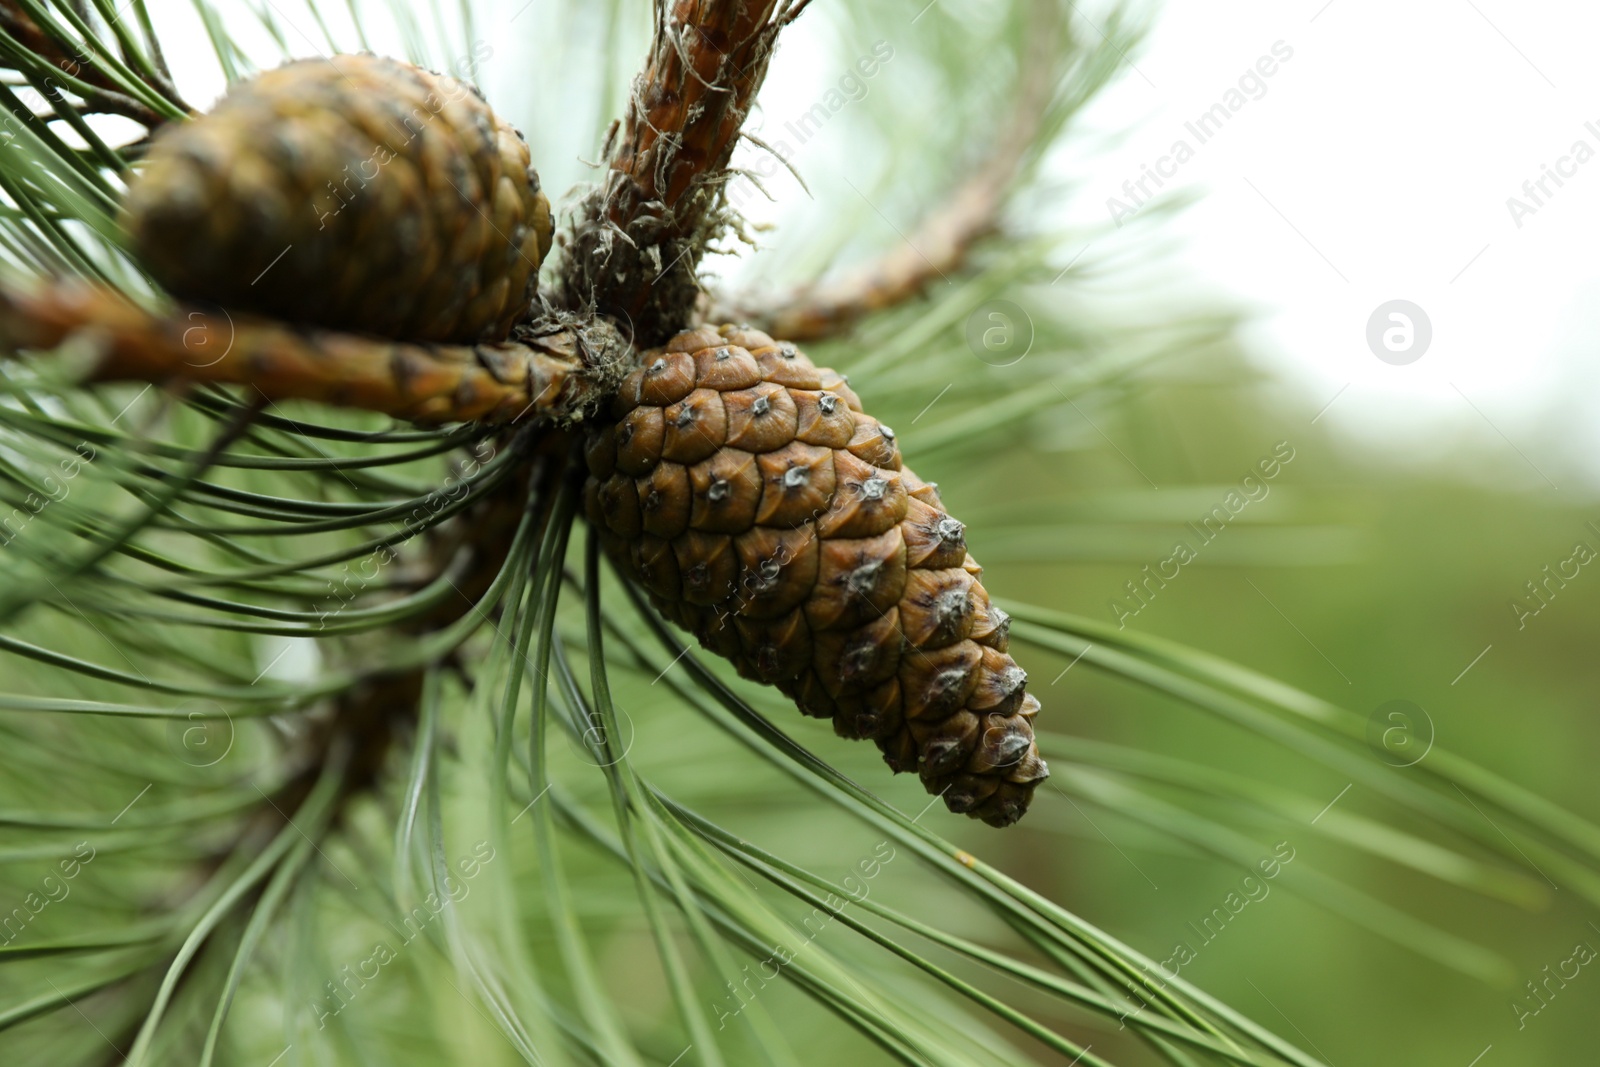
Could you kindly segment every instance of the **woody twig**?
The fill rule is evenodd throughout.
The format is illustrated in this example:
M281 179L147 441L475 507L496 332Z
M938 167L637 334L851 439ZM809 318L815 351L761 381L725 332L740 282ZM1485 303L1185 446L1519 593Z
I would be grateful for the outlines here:
M474 345L411 344L334 331L296 328L274 320L185 307L167 315L153 314L110 291L83 285L57 285L31 292L0 286L0 349L53 349L76 337L88 351L88 382L141 381L174 384L235 384L249 386L270 400L302 399L377 412L423 424L463 421L502 425L524 421L573 422L602 399L609 385L607 369L624 360L628 346L603 323L523 330L506 342Z
M566 306L592 309L628 327L640 348L657 344L689 324L700 291L695 270L710 241L725 228L724 189L729 161L752 103L766 74L779 31L800 14L810 0L676 0L656 4L656 27L647 65L635 81L626 118L611 132L605 175L586 199L568 236L561 292Z
M925 216L907 238L895 248L830 281L799 287L776 297L763 299L745 295L711 303L708 320L747 323L772 335L795 341L819 340L843 334L866 316L914 300L932 283L962 269L978 242L998 232L1001 212L1038 143L1038 134L1055 99L1059 59L1056 7L1048 0L1035 3L1029 42L1023 56L1015 102L1010 119L973 174Z

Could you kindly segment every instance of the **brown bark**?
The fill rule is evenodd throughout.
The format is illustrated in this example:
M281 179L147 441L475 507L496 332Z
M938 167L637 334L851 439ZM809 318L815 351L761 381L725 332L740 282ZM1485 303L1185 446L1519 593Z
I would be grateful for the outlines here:
M605 174L583 204L566 242L562 301L571 308L589 308L617 320L641 348L660 343L689 324L699 292L695 269L708 244L726 225L723 188L728 164L746 117L765 76L779 31L803 11L809 0L677 0L668 5L658 0L656 30L646 67L635 81L626 118L613 130Z
M626 344L602 322L564 328L555 323L542 331L526 326L513 341L475 345L407 344L334 331L295 328L271 319L187 308L160 317L107 290L78 285L58 285L31 293L0 287L0 348L52 349L78 336L93 350L89 382L138 381L248 385L271 400L303 399L379 412L424 424L463 421L503 424L536 419L559 423L573 422L605 398L626 358Z

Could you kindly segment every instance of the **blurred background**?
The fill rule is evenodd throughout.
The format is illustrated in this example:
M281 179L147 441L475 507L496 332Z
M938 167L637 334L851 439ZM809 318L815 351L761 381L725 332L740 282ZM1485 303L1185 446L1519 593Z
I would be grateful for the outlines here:
M1148 34L1048 161L1057 189L1031 206L1070 233L1054 263L1135 310L1142 298L1239 311L1238 354L1179 356L1137 384L1035 417L1028 449L995 466L987 485L946 481L955 508L978 528L1017 522L980 552L999 593L1116 622L1115 602L1137 609L1123 584L1167 556L1184 531L1281 440L1296 453L1270 490L1126 625L1212 651L1374 717L1399 699L1422 708L1442 744L1596 819L1595 655L1600 582L1587 574L1529 591L1584 547L1600 551L1595 294L1600 290L1600 156L1580 166L1578 141L1600 154L1600 75L1586 54L1600 15L1582 4L1309 0L1151 7ZM1290 834L1302 860L1495 947L1513 966L1499 984L1470 981L1287 893L1274 893L1204 947L1194 928L1237 884L1241 869L1192 856L1118 811L1061 803L1049 810L1071 844L1042 851L1025 833L998 844L1077 910L1160 960L1180 941L1199 948L1187 976L1336 1064L1508 1065L1589 1063L1600 1028L1600 983L1580 976L1536 1015L1528 987L1600 934L1555 883L1543 912L1487 909L1343 852L1334 843ZM1356 812L1395 817L1361 787L1214 728L1159 699L1063 662L1028 665L1050 710L1096 738L1268 776ZM824 219L829 167L867 154L842 123L824 129L796 162L816 201L785 174L773 179L770 217L784 228ZM1368 342L1369 319L1395 299L1416 304L1431 327L1431 344L1409 362L1385 362ZM830 79L794 45L767 96L767 115L801 113ZM1236 89L1246 101L1202 141L1193 124ZM1137 185L1181 140L1195 151L1170 177ZM1032 314L1055 314L1062 302L1045 287L1011 297ZM980 5L940 0L906 35L934 17L978 17ZM1075 28L1100 41L1103 11L1077 6ZM893 241L893 222L862 211L862 225ZM939 124L934 112L908 123L908 142ZM885 95L915 61L879 74ZM1524 191L1561 163L1562 183ZM1076 502L1066 522L1050 503Z
M1046 159L1009 223L1050 239L1036 270L1016 281L989 262L976 310L926 325L927 360L874 376L873 344L903 343L914 314L815 357L867 363L857 387L907 438L906 451L968 525L991 591L1211 652L1371 718L1375 757L1402 773L1435 742L1596 821L1595 647L1600 643L1600 445L1594 345L1600 191L1600 72L1587 53L1600 13L1579 3L1519 5L1503 0L1261 2L1136 8L1148 31ZM1423 877L1416 868L1450 865L1404 834L1421 821L1349 778L1072 657L1029 649L1025 663L1044 706L1056 784L1023 826L1002 835L941 817L939 831L1158 961L1190 947L1182 974L1330 1063L1478 1067L1590 1063L1600 1036L1600 974L1547 981L1600 932L1558 877L1493 880L1495 901ZM993 14L980 0L819 3L785 38L754 127L769 145L790 137L792 175L747 144L740 157L769 192L740 199L763 251L712 263L723 285L776 288L902 240L930 194L903 160L959 155L950 109L994 107L1010 58L967 57L965 102L930 90L929 68ZM553 197L585 179L624 77L649 36L646 4L545 5L485 4L478 25L492 52L474 72L490 99L527 131ZM650 688L638 679L617 689L638 731L635 759L700 809L816 871L870 851L777 770L746 767L740 748L651 713ZM605 925L602 977L635 1021L670 1012L628 884L580 865L586 912ZM1141 352L1120 372L1023 408L977 452L965 447L963 391L1016 392L1093 361L1112 337ZM796 737L909 812L923 807L916 782L885 782L876 756L751 690ZM1260 786L1252 804L1180 786L1133 795L1116 773L1130 753L1161 754ZM171 0L151 5L191 99L202 104L224 85L195 9ZM883 877L938 922L982 941L997 924L902 864ZM814 1062L874 1062L876 1053L791 991L770 1002L796 1024L815 1013ZM1261 858L1291 855L1280 876L1212 938L1200 929ZM788 132L868 54L881 63L803 142ZM620 70L594 69L559 45L602 28L619 39ZM1272 457L1279 462L1213 540L1195 526ZM277 46L304 56L325 50L296 6ZM1073 6L1074 29L1092 47L1111 35L1106 6ZM1104 1019L1071 1023L1136 1064L1142 1053ZM1378 344L1396 300L1416 341L1383 354ZM970 340L996 322L1023 339L997 357ZM1198 549L1173 578L1144 585L1180 541ZM231 31L271 52L271 33L243 18ZM1229 113L1202 141L1190 127L1220 103ZM1236 829L1214 833L1184 819L1200 814Z
M1296 452L1270 490L1126 625L1210 650L1374 717L1399 699L1424 709L1440 743L1596 819L1594 699L1600 582L1569 560L1600 548L1595 333L1600 213L1600 74L1586 54L1600 15L1580 3L1304 1L1152 6L1148 34L1049 160L1058 189L1033 206L1071 232L1055 262L1088 289L1137 309L1140 298L1238 310L1237 356L1180 357L1114 396L1038 415L1027 451L996 465L989 484L946 483L960 513L1022 523L980 553L999 592L1116 622L1113 600L1136 609L1123 584L1170 555L1173 541L1281 440ZM1532 1017L1513 1006L1540 1007L1526 986L1600 934L1554 882L1546 911L1486 910L1310 839L1293 841L1301 857L1415 913L1458 924L1505 955L1516 974L1498 987L1461 978L1284 892L1248 909L1183 972L1336 1064L1565 1064L1590 1062L1600 1029L1600 984L1581 976ZM1119 812L1062 805L1050 813L1072 832L1070 848L1042 853L1023 834L1002 844L1043 867L1064 901L1159 959L1237 884L1239 870L1183 855ZM1198 724L1170 704L1065 662L1030 668L1048 705L1091 736L1274 777L1355 811L1394 816L1358 786ZM1431 327L1431 343L1408 363L1385 362L1368 342L1369 319L1395 299L1416 304ZM796 46L779 60L814 85L775 78L767 112L800 113L828 79ZM842 124L825 129L797 165L815 195L832 162L861 156ZM827 214L785 175L773 181L772 219L791 228ZM1202 142L1193 124L1236 89L1245 101ZM1195 150L1170 177L1137 185L1181 140ZM1031 313L1049 315L1061 301L1046 290L1012 298ZM942 0L906 34L935 16L976 17L978 5ZM1103 13L1082 5L1074 13L1087 41L1101 40ZM863 212L880 239L893 239L890 222ZM1078 502L1065 526L1046 502ZM906 136L938 126L929 113ZM1563 564L1571 582L1546 582Z

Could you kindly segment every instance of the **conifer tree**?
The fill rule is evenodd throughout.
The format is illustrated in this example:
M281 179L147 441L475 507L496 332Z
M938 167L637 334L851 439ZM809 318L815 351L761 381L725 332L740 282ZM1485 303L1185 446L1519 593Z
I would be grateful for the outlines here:
M1522 902L1541 867L1569 872L1588 906L1600 905L1600 830L1442 749L1410 778L1371 756L1364 717L1196 651L985 589L974 557L1004 524L960 521L944 504L1026 450L1028 419L1129 379L1173 351L1228 353L1227 314L1080 315L1045 298L1084 265L1045 207L1059 193L1045 159L1136 43L1138 26L1120 6L1089 19L1064 0L1007 0L981 12L782 0L658 0L649 6L536 3L532 13L355 2L294 7L195 2L227 95L199 107L146 0L0 1L0 262L0 1061L49 1064L508 1063L1316 1064L1319 1059L1188 982L1182 953L1151 959L1102 931L975 842L1022 834L1041 852L1060 845L1054 824L973 837L936 804L1001 827L1092 790L1172 837L1277 874L1310 866L1245 834L1268 786L1075 739L1073 706L1027 693L1026 674L1084 661L1347 773L1411 812L1413 826L1352 837L1388 859L1397 835L1428 845L1427 875ZM889 145L878 181L807 158L839 225L772 237L742 217L739 197L801 162L760 113L787 39L811 23L846 30L855 87L896 63L944 121ZM1294 890L1448 967L1492 979L1503 961L1469 938L1321 875ZM483 46L535 37L563 94L501 101L473 84ZM886 91L824 97L798 120L809 138L827 120L895 134L913 97ZM1238 824L1168 804L1143 787L1166 774L1241 800ZM605 128L582 148L599 162L577 189L548 179L590 110ZM921 781L908 788L794 715L794 704ZM876 248L851 240L851 217L893 213L898 239ZM734 256L775 263L764 285L720 281L712 265ZM916 410L945 382L938 422ZM998 309L1004 294L1030 301L1032 317ZM783 830L798 817L813 835L802 849ZM883 26L927 28L887 46Z

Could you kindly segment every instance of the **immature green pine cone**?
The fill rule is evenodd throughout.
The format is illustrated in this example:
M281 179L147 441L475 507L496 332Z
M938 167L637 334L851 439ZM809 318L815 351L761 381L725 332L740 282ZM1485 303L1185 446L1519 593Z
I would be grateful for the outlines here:
M471 85L394 60L365 54L297 61L233 86L211 112L160 131L127 194L124 220L138 257L156 280L178 298L208 302L292 321L416 342L502 341L515 322L527 316L536 291L538 267L552 240L551 213L521 134L494 115Z
M1007 653L1009 619L988 598L965 542L963 525L945 513L935 488L904 468L893 432L865 413L842 375L815 366L793 346L752 330L724 326L686 332L645 355L612 404L612 423L592 434L587 446L586 515L611 558L647 591L659 611L732 662L743 676L777 686L808 715L830 718L841 736L876 740L892 771L914 771L951 809L1002 827L1019 820L1047 769L1034 743L1032 720L1040 704L1025 691L1026 675Z

